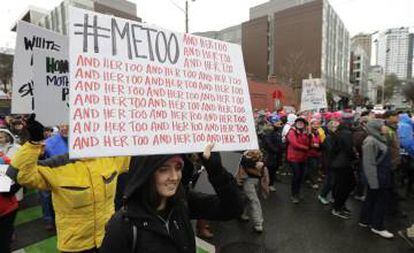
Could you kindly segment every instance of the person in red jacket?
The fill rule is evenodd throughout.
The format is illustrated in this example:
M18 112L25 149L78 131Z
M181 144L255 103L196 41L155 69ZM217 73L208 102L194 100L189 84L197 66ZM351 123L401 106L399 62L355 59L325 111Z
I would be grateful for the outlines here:
M292 194L291 198L292 202L296 204L300 202L299 194L304 175L306 170L306 164L308 156L308 152L310 148L310 138L309 133L305 130L308 123L304 118L299 117L295 121L295 123L287 135L287 160L289 163L293 173L291 188L291 192Z
M14 194L19 190L19 186L15 184L9 192L5 193L0 193L0 253L10 253L11 251L10 247L12 239L12 236L14 232L14 221L17 213L18 207L18 202ZM0 151L0 164L10 164L10 159L2 153Z

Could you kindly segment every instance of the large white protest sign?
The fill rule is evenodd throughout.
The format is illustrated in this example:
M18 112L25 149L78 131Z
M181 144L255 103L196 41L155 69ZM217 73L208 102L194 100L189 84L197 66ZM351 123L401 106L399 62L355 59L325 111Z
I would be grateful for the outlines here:
M33 78L35 86L34 91L36 119L43 124L49 126L57 125L63 123L68 124L69 116L69 63L67 50L63 50L59 52L53 52L41 50L34 50L34 59ZM67 48L67 42L62 44L63 48Z
M241 46L186 34L177 33L140 23L70 7L69 13L70 101L70 157L85 157L179 153L197 152L203 150L206 143L212 142L216 144L215 151L254 149L258 148L247 82L242 55Z
M304 79L302 82L302 86L301 107L301 111L318 110L323 108L327 108L326 89L324 84L321 79L315 79L317 78L313 79Z
M6 174L7 168L10 166L6 165L0 165L0 192L9 192L11 187L12 181Z
M20 114L33 113L35 108L34 93L33 67L35 59L34 58L34 50L39 50L53 52L60 52L67 49L63 47L63 43L67 43L64 36L50 31L41 27L27 23L23 21L19 21L17 25L17 32L15 54L13 66L13 80L12 103L12 113Z

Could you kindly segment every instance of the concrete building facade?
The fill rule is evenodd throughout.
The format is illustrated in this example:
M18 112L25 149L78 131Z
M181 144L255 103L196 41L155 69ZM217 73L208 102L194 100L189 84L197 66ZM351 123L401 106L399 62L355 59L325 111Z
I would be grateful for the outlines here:
M253 7L249 9L250 18L251 20L265 16L293 7L305 4L306 3L314 1L315 0L270 0L270 1Z
M271 66L269 54L270 50L269 47L270 27L268 16L264 16L247 22L242 23L242 48L244 61L245 65L246 73L256 76L262 79L267 80L269 75L269 67Z
M242 30L241 25L236 25L224 29L219 31L213 31L201 32L193 33L196 35L219 40L237 44L241 45L242 43Z
M410 34L409 37L409 50L408 67L408 79L414 79L414 34Z
M382 66L386 75L395 74L398 78L402 80L406 80L411 74L409 74L409 45L410 39L409 28L405 27L389 29L385 31L379 33L377 37L374 41L375 45L376 59L376 65Z
M385 77L385 75L383 67L378 65L370 66L370 70L368 76L368 97L370 101L374 104L382 103L383 102L381 98L377 97L378 93L379 90L383 89L384 85Z
M351 38L351 45L354 47L360 46L367 54L370 60L371 58L372 42L372 38L371 34L365 34L361 33L356 35Z
M368 97L368 83L370 68L370 62L369 57L365 50L359 45L353 45L352 48L351 53L350 76L350 81L353 86L353 95L359 95L363 97L363 98Z
M59 33L66 35L67 33L67 24L68 10L69 6L72 6L84 9L95 11L100 13L112 15L123 18L139 21L142 20L136 16L137 9L135 4L131 2L124 0L64 0L47 15L42 18L37 24L41 26Z
M262 36L250 36L242 39L245 58L246 70L261 77L267 70L267 76L274 76L300 88L301 80L310 76L314 78L321 78L326 82L328 89L341 96L349 96L352 89L349 81L350 45L350 38L349 33L341 20L327 0L273 0L250 9L250 21L244 23L242 27L242 34L256 34L261 31ZM263 60L257 59L250 59L250 52L257 48L259 44L268 50L267 68L263 66ZM268 32L267 41L267 48L263 41L266 29ZM262 64L255 65L256 61ZM259 55L264 54L261 50ZM248 48L253 45L253 49Z
M137 15L137 8L135 4L126 0L64 0L51 11L42 10L35 7L31 7L18 19L41 26L58 33L66 35L67 34L68 10L69 6L71 6L94 11L105 14L113 15L118 17L140 21L142 20ZM12 30L15 31L15 25Z

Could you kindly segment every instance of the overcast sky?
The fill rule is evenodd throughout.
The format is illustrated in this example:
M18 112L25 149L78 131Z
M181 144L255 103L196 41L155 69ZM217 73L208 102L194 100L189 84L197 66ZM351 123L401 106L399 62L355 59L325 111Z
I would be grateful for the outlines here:
M414 31L414 0L330 0L330 2L343 21L352 35L362 32L371 32L388 28L406 26L410 26ZM212 30L219 30L229 26L239 24L249 19L249 7L269 1L267 0L197 0L194 2L190 2L190 32L196 32ZM145 22L152 23L170 30L177 31L184 31L184 14L176 5L180 6L184 8L185 0L130 0L137 4L137 13ZM0 47L14 47L14 42L15 34L9 30L14 23L22 14L29 5L31 5L50 10L59 4L62 0L13 0L11 1L3 1L0 10Z

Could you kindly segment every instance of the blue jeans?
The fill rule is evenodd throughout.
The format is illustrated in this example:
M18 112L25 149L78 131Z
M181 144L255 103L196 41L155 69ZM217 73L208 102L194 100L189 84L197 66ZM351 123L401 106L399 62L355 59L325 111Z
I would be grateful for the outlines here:
M306 170L306 163L301 163L291 162L290 165L291 168L293 173L291 188L292 196L298 197L303 180Z
M43 218L45 222L53 222L54 220L54 212L52 202L51 192L49 191L43 191L39 190L39 195L40 201L42 206Z

